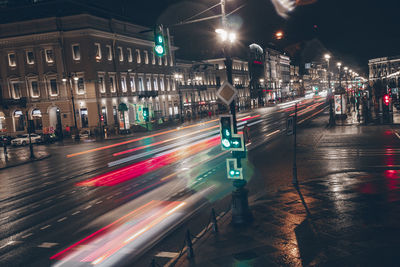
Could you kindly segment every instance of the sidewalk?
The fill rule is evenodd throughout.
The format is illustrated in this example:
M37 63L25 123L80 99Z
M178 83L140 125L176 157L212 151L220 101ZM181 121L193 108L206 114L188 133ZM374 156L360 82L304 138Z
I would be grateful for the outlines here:
M247 225L237 228L230 224L231 216L230 212L218 220L219 234L209 231L193 244L194 257L189 259L186 253L179 258L174 266L357 266L398 266L397 254L400 248L399 238L400 234L400 168L377 170L373 168L361 169L353 165L354 170L349 170L347 163L342 157L352 158L351 154L358 158L357 153L371 153L364 161L377 165L382 159L375 156L371 146L364 151L359 151L354 141L360 142L360 127L369 132L382 132L384 138L396 140L389 131L381 130L385 127L372 125L365 126L342 127L338 125L332 129L328 128L326 136L317 142L324 142L324 149L309 155L299 153L298 157L305 157L311 161L326 156L326 164L331 164L337 171L323 175L317 169L307 172L307 167L303 164L303 173L298 175L300 180L299 190L292 186L281 186L276 190L256 192L250 192L249 203L254 220ZM382 158L397 163L398 157L385 154ZM268 174L264 170L261 174L261 180L268 180ZM371 134L364 142L374 140ZM323 119L328 123L328 113ZM306 173L320 173L315 176ZM399 141L392 141L395 146ZM353 148L347 148L351 143Z
M47 151L46 147L33 145L33 149L35 158L30 160L30 153L29 146L21 147L13 147L7 146L7 155L5 158L3 147L0 147L0 170L7 168L12 167L18 166L23 164L35 161L42 160L51 156Z
M184 254L175 266L338 266L395 266L398 261L397 255L400 245L398 239L400 232L398 225L400 218L398 200L388 204L384 196L386 192L369 192L368 185L375 185L380 184L381 180L378 176L365 173L347 173L332 175L301 184L300 191L312 216L308 216L295 188L287 188L270 195L266 195L254 201L250 206L255 219L250 225L240 228L236 228L230 225L231 214L227 214L219 223L220 232L216 235L211 231L193 247L195 258L188 260ZM362 181L353 178L357 176L364 176Z

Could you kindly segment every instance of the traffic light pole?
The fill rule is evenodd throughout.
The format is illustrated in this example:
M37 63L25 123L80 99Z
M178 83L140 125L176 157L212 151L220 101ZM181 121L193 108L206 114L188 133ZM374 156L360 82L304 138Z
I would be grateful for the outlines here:
M232 193L232 201L231 205L232 209L232 221L231 221L233 225L242 225L252 220L252 215L249 209L248 202L248 191L245 187L247 183L245 179L235 179L233 182L234 190ZM233 80L232 75L232 57L231 59L229 48L224 50L226 71L227 76L227 80L231 85ZM236 107L235 100L233 100L230 105L230 112L232 116L233 122L233 130L235 134L237 134ZM233 156L236 160L238 168L241 168L241 163L240 152L236 151L233 151Z

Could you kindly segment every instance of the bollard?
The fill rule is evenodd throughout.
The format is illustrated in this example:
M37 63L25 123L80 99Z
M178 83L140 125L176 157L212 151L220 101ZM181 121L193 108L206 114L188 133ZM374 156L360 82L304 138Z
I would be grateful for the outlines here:
M217 220L215 215L215 211L214 208L212 208L211 213L212 228L214 232L214 233L218 233L218 227Z
M187 254L187 258L192 258L194 257L193 246L191 238L191 235L189 229L188 229L186 234L186 238Z

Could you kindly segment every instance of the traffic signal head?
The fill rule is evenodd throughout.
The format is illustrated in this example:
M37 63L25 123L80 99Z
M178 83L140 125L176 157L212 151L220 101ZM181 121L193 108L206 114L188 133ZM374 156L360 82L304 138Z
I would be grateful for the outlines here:
M383 98L384 103L387 107L388 106L390 101L389 96L388 94L385 94Z
M155 45L154 50L156 55L160 57L164 56L166 51L165 46L165 40L162 31L163 30L159 31L156 30L155 33L155 41L154 39Z
M230 159L226 159L227 169L227 175L228 179L238 179L242 180L243 178L243 170L242 168L238 168L237 163L237 159L235 158L228 158Z
M144 107L146 108L143 108L143 117L146 122L150 121L149 120L149 112L148 108Z
M103 121L104 121L104 117L105 116L101 115L100 120Z
M224 150L229 150L231 147L232 146L231 141L233 133L233 129L232 116L228 116L230 115L226 116L221 116L220 119L220 131L221 141L221 145Z

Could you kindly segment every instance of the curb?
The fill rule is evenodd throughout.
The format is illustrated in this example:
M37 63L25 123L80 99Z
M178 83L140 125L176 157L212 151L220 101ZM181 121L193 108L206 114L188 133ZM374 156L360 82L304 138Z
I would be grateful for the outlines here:
M51 154L50 154L37 158L31 160L31 159L12 164L2 167L0 167L0 170L2 170L18 166L33 162L38 161L40 161L48 158L51 157Z

